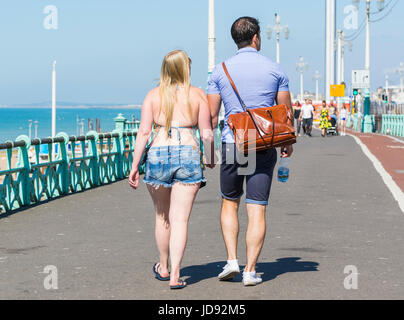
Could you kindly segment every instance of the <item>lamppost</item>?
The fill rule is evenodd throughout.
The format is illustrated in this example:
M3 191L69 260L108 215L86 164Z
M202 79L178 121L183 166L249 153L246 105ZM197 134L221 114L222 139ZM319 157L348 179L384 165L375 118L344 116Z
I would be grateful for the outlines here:
M34 132L35 138L38 138L38 122L36 119L34 122Z
M56 61L54 61L52 67L52 137L55 137L56 135Z
M76 115L76 136L79 136L80 132L80 120L79 115Z
M215 45L216 41L215 34L215 4L214 0L209 0L209 12L208 17L209 15L208 28L208 71L209 75L211 74L215 66Z
M29 140L33 139L32 138L32 125L33 121L32 120L28 120L29 124Z
M337 52L337 84L341 84L341 83L345 82L345 63L344 65L345 57L345 47L348 46L349 50L352 51L352 44L351 42L346 40L345 38L345 34L342 30L338 30Z
M287 26L282 26L281 24L281 20L280 16L276 13L275 14L275 25L273 26L268 25L267 34L267 38L271 40L272 34L272 30L276 35L276 61L279 65L280 61L280 35L282 31L284 32L284 36L286 40L289 39L290 31L289 27L286 25Z
M370 18L371 14L372 14L370 10L371 0L366 0L366 30L365 63L365 69L370 71ZM366 91L365 89L364 110L364 116L366 116L370 114L370 94L371 86L369 83L369 89L368 87ZM384 0L377 0L378 8L381 12L384 8ZM357 6L359 5L360 1L361 0L352 0L353 4Z
M296 65L296 69L299 73L300 71L300 99L303 100L304 100L304 96L303 81L303 74L306 69L307 72L308 68L308 63L304 61L304 58L300 56L298 64L297 62Z
M313 78L316 82L316 101L319 101L319 81L322 77L319 71L316 71L314 76Z
M329 101L331 100L330 86L335 84L335 43L336 21L336 0L326 0L326 45L325 49L326 53L325 56L326 67L325 72L325 84L326 100Z
M81 119L80 125L81 125L80 135L83 136L85 131L84 127L85 125L84 120L85 122L85 119Z
M366 0L366 42L365 63L365 69L370 70L370 20L371 12L370 10L371 0ZM384 9L384 4L385 0L377 0L378 10L381 11ZM357 6L359 6L360 0L352 0L352 3Z
M402 62L401 61L399 68L396 69L396 74L397 72L400 76L400 92L404 92L404 63Z
M51 132L52 136L53 139L56 135L56 61L53 62L52 71L52 134ZM55 160L56 154L56 150L54 146L52 144L52 159L50 160Z

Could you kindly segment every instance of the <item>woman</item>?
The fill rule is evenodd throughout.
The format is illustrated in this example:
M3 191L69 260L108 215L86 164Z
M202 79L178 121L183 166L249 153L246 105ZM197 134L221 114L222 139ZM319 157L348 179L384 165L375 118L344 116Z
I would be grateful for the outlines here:
M159 262L153 266L153 271L157 280L168 281L171 289L181 289L186 286L186 282L180 280L180 266L186 246L187 238L188 222L194 201L201 184L204 180L202 171L200 145L195 130L199 128L205 149L209 148L210 154L208 167L213 168L213 134L211 124L211 118L206 95L203 90L190 86L190 66L191 62L186 53L178 50L168 53L163 61L161 71L161 78L159 86L148 93L143 103L140 126L137 136L134 152L132 169L129 178L130 185L136 190L139 185L139 166L148 141L152 134L153 126L155 133L150 148L147 152L146 169L144 181L153 200L156 214L155 235L160 258ZM168 269L168 260L170 256L171 274Z
M342 136L346 136L346 125L348 114L346 107L347 106L343 106L343 107L340 112L340 118L341 134Z
M322 137L326 137L327 131L330 125L329 122L329 109L328 109L326 101L323 101L322 104L320 115L321 119L320 120L320 126L319 126L322 131Z
M296 101L296 103L294 109L294 116L296 124L297 135L300 136L301 136L300 132L302 125L302 121L300 119L301 109L301 105L299 101Z

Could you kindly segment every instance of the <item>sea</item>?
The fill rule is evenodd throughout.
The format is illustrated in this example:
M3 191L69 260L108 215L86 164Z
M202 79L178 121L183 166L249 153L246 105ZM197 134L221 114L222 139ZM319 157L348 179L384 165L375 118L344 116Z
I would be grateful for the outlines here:
M88 125L89 119L92 120L95 130L96 119L100 119L101 132L110 132L115 129L115 125L114 118L121 114L129 120L136 119L140 120L141 109L137 107L126 107L122 108L118 107L109 108L101 107L100 108L92 107L87 108L83 107L78 108L72 107L67 108L59 107L56 112L56 133L65 132L69 135L79 135L83 127L81 123L84 123L84 133L88 132ZM35 121L38 121L37 128L37 138L45 138L51 136L51 108L44 108L32 107L16 108L0 107L0 144L9 141L14 141L18 136L23 135L30 136L30 127L29 123L32 119L31 134L31 138L35 138Z

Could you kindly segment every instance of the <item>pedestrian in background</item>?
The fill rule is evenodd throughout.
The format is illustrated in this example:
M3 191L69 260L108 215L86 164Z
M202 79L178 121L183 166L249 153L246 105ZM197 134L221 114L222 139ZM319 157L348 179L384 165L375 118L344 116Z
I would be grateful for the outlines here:
M341 129L340 130L341 132L341 136L346 136L346 124L348 116L348 113L346 107L347 106L343 106L343 107L340 112L340 125Z
M306 135L310 137L312 137L311 133L312 129L313 122L315 109L313 105L311 104L309 99L306 99L304 104L301 109L300 120L303 124L303 128Z
M300 119L301 109L302 107L299 101L296 101L296 103L294 107L294 116L295 120L296 130L298 136L301 136L300 132L301 130L302 125L302 121Z
M327 129L328 129L330 125L329 120L329 110L326 101L323 101L320 113L320 124L319 128L321 129L322 133L322 137L326 137L327 133Z

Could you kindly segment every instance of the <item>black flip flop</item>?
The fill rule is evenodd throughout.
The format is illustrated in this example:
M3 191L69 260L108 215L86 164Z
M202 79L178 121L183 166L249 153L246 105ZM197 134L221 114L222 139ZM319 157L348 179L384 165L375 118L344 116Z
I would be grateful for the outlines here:
M185 288L187 285L183 280L179 280L180 285L172 286L170 286L170 289L173 290L177 290Z
M161 263L156 263L153 267L153 271L155 275L155 278L161 281L169 281L170 279L170 277L169 276L164 278L164 276L163 278L157 270L156 272L156 267L161 265L159 264Z

